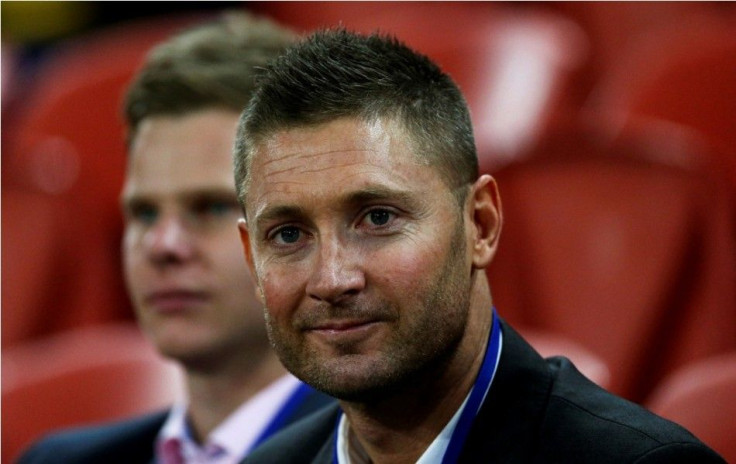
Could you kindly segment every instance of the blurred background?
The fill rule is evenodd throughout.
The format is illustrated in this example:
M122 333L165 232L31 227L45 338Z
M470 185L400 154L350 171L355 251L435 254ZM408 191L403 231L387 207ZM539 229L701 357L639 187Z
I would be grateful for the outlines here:
M184 27L212 17L223 9L246 9L288 25L299 33L339 24L361 32L392 32L412 47L430 56L457 81L471 108L481 169L498 178L506 219L499 253L488 273L496 306L544 355L568 355L585 374L604 387L682 423L730 459L736 458L736 247L736 6L730 2L491 2L2 2L2 461L7 462L32 439L55 427L119 418L166 405L178 394L175 369L156 356L137 330L122 279L119 248L123 225L117 202L125 168L125 134L120 107L123 91L149 48Z

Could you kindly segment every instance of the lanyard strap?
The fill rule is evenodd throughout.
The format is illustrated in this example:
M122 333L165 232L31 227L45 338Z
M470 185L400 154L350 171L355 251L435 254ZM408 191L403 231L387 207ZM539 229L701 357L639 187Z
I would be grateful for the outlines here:
M443 457L442 464L455 464L459 457L475 418L480 409L489 390L497 369L501 350L501 332L500 323L495 308L492 308L492 326L483 361L467 402L462 412ZM333 464L340 464L338 457L338 445L339 425L342 413L338 415L333 452Z
M475 418L480 409L489 390L497 369L501 348L501 333L499 320L494 307L492 311L493 317L492 327L483 362L467 402L462 412L442 460L442 464L453 464L457 462Z
M288 421L309 394L313 392L312 388L306 384L302 383L299 386L291 395L260 435L250 449L254 449L286 425Z

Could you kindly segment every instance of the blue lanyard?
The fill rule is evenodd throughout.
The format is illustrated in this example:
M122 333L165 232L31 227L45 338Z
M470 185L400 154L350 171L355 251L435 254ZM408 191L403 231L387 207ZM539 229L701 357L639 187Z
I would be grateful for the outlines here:
M492 311L493 318L492 327L483 362L469 397L456 426L442 461L442 464L453 464L457 462L475 418L481 407L495 375L500 357L501 341L501 332L499 320L494 307Z
M254 449L286 425L287 421L301 404L306 397L313 392L312 388L306 384L302 383L292 394L277 413L252 446L251 449Z
M501 344L501 326L495 308L491 308L493 318L491 332L482 364L467 402L457 423L443 458L442 464L455 464L459 457L475 418L480 409L489 390L497 369L500 356ZM333 457L333 464L339 464L337 446L339 430L338 426L335 438ZM338 417L338 425L339 425L341 413Z

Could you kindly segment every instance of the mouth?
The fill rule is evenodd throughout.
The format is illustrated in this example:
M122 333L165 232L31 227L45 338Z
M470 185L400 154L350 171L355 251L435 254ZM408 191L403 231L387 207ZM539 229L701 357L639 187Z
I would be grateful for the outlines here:
M368 338L376 332L383 321L372 319L370 320L332 320L317 324L307 329L307 332L312 333L322 340L331 344L342 344L359 342Z
M148 306L153 308L157 313L164 314L175 314L194 309L199 306L208 301L209 296L206 292L178 289L172 290L156 291L149 294L145 299Z

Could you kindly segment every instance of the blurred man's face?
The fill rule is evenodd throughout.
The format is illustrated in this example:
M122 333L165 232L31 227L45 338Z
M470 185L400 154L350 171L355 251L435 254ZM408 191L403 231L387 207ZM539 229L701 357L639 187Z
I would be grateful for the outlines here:
M251 182L246 199L248 224L241 227L244 241L252 246L250 258L267 308L268 332L284 365L303 380L341 399L355 400L377 397L405 383L419 372L450 360L464 334L468 312L472 263L460 207L435 167L420 163L403 133L388 122L371 124L351 119L341 119L318 126L281 131L259 146L251 164Z
M131 146L127 177L122 196L125 225L123 248L125 276L140 324L163 354L185 362L225 362L234 357L255 356L268 348L261 306L254 294L252 280L243 257L237 230L237 220L241 217L233 185L231 149L238 119L238 113L221 110L207 110L180 117L152 117L142 123Z

